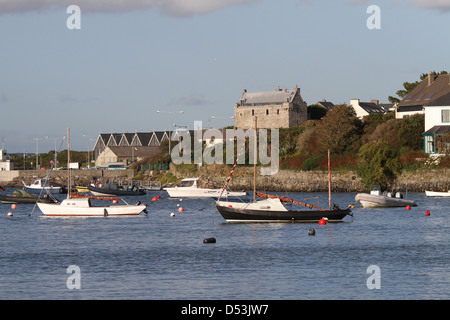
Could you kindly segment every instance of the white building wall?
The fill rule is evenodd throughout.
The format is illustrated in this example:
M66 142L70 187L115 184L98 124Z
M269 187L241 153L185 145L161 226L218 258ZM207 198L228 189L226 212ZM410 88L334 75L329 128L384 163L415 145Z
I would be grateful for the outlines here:
M450 110L450 106L424 106L425 112L425 131L426 131L430 129L434 126L445 125L450 125L450 122L442 122L442 110Z

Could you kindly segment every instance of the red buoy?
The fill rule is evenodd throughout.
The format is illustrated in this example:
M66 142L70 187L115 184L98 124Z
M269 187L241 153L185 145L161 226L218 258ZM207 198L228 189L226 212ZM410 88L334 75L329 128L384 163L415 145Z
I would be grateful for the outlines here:
M326 223L327 223L325 219L324 220L323 218L319 220L319 225L326 225Z
M11 208L14 210L17 208L16 204L12 204Z
M119 203L118 202L118 200L114 199L113 202L115 204Z
M411 208L408 204L406 207L406 210L411 210Z
M184 210L181 206L178 210L179 212L183 212Z
M160 195L157 195L158 200L160 197Z
M153 197L152 200L153 201L158 201L157 197Z
M428 209L425 213L425 216L429 216L430 215L430 211Z
M228 207L232 207L231 203L229 206L228 204Z

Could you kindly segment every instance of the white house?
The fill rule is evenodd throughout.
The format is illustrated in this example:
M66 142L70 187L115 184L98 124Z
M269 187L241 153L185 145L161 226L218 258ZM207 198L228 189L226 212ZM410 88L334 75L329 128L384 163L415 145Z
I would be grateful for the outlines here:
M425 132L423 133L424 139L424 152L426 153L439 155L440 154L450 154L450 103L446 106L424 106L425 120Z
M365 116L376 113L380 114L384 114L388 113L390 108L393 105L387 104L381 104L380 105L379 100L372 100L369 102L360 102L360 99L351 99L350 102L350 106L354 109L356 114L358 118L362 119Z
M398 103L396 110L396 118L401 118L415 114L425 114L424 141L424 152L437 155L450 153L450 74L444 74L436 75L435 73L430 73L427 77L414 88L402 101Z

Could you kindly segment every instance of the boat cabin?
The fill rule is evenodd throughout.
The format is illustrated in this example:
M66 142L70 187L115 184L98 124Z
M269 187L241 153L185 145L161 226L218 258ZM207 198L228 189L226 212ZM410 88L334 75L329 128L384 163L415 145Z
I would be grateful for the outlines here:
M196 188L197 186L197 180L200 178L185 178L187 179L183 179L179 185L176 187L189 187Z

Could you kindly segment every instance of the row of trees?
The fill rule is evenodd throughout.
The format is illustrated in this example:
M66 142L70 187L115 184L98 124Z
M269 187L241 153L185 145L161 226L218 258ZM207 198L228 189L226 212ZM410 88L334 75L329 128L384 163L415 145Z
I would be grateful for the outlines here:
M352 107L345 105L337 105L320 120L310 120L294 130L284 128L280 144L281 168L306 170L323 169L327 168L327 149L331 151L333 168L344 168L356 170L366 186L377 184L385 188L400 174L403 169L437 166L437 162L431 162L428 156L423 151L424 115L416 115L402 119L395 119L393 112L385 115L377 114L369 115L362 120L358 119ZM440 166L448 166L450 162L448 156L441 159ZM292 141L297 141L294 149Z

